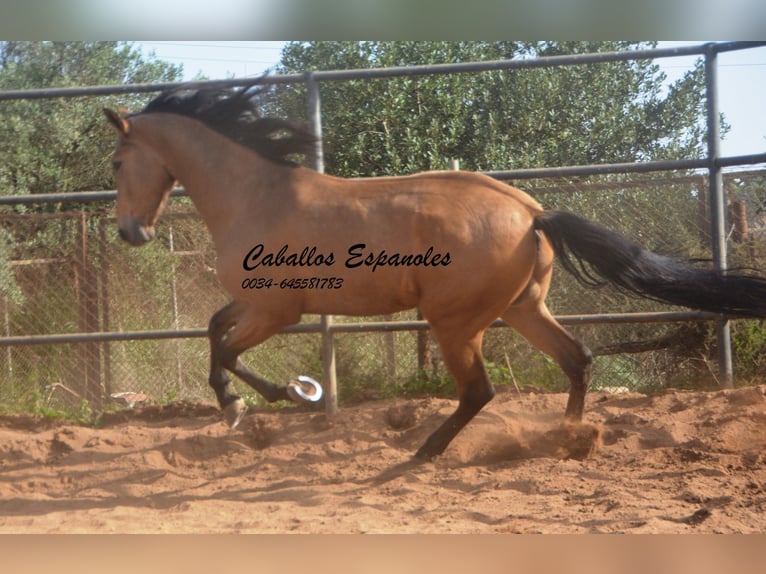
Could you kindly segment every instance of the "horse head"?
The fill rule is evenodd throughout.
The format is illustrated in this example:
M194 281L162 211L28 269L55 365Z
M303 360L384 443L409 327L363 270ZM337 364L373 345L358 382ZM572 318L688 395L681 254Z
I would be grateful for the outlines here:
M104 108L104 112L108 120L118 133L118 138L112 158L112 166L117 192L116 212L120 236L133 246L141 246L155 237L154 225L162 212L176 180L169 172L163 160L157 152L134 135L133 125L130 118L112 110Z

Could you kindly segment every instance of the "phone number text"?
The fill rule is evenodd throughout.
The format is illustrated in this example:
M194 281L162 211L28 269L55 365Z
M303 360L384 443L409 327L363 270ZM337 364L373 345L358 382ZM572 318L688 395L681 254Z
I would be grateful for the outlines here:
M330 277L293 278L280 280L271 278L255 277L244 278L242 285L242 289L269 289L273 288L284 289L340 289L345 279L336 277Z

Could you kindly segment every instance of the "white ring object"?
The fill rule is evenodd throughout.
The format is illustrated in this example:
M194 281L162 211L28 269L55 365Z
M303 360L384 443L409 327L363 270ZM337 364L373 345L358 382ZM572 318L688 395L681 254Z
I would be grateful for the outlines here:
M323 388L317 381L307 376L301 375L297 377L297 381L291 381L288 385L288 393L296 402L300 400L314 403L320 401L323 395ZM304 391L301 384L296 383L303 383L313 387L313 393L309 394Z

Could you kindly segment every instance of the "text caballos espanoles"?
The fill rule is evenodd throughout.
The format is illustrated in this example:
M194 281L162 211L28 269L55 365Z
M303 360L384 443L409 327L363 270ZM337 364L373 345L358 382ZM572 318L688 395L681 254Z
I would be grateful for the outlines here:
M348 248L344 264L347 269L366 268L373 272L382 267L436 267L451 265L450 252L438 253L432 245L421 253L389 253L384 249L378 251L368 250L365 243L357 243ZM243 261L243 268L247 271L268 267L331 267L337 262L334 252L321 253L316 246L307 246L299 251L290 249L288 244L283 245L278 251L268 251L263 244L259 243L249 250Z

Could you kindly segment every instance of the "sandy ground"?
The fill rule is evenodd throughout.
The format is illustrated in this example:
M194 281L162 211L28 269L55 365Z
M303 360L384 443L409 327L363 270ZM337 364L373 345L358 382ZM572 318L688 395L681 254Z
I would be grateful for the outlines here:
M766 386L708 393L669 391L655 396L590 394L585 424L568 428L561 425L566 395L502 393L471 423L442 456L429 463L413 463L412 454L443 417L453 410L456 402L444 399L379 400L343 407L336 417L298 409L249 412L239 429L229 432L214 406L193 404L145 407L108 415L100 429L22 416L0 417L0 533L603 533L746 533L766 531Z

